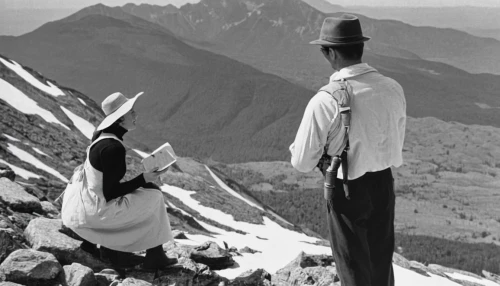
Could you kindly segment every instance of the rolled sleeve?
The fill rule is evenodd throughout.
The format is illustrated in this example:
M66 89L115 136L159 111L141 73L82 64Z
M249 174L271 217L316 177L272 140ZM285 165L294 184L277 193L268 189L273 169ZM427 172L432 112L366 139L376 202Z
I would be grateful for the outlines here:
M294 168L300 172L306 173L312 171L317 164L323 153L324 147L326 145L328 133L333 122L337 116L337 105L335 100L327 92L319 92L310 100L306 108L294 142L290 145L291 159L291 163Z

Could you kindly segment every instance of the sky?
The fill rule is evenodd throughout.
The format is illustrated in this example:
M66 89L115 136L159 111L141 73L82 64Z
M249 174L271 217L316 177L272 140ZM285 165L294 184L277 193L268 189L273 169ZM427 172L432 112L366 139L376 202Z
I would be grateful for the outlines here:
M46 9L65 8L63 9L81 8L100 3L110 6L121 6L127 3L133 3L137 4L144 3L154 4L164 6L168 4L172 4L179 7L186 3L198 2L200 0L0 0L0 9L18 9L23 8ZM475 6L500 7L500 0L418 0L333 0L326 0L332 3L347 6L409 6L413 7L420 6Z

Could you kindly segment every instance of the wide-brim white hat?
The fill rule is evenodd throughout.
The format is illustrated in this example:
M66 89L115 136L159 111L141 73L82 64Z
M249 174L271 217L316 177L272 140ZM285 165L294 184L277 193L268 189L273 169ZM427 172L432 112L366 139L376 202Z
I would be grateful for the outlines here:
M110 95L102 102L101 106L103 111L106 116L104 120L100 124L97 128L96 131L102 130L110 126L120 118L130 111L133 107L136 101L144 92L139 92L136 96L132 98L128 98L121 93L117 92Z

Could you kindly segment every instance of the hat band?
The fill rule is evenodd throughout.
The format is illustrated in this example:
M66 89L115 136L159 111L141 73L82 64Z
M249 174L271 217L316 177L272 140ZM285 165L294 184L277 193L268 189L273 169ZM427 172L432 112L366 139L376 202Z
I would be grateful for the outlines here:
M358 35L349 36L341 37L337 37L325 36L321 37L321 40L324 40L332 42L342 42L340 41L345 40L350 39L348 40L357 39L363 39L363 35L362 34L358 34Z

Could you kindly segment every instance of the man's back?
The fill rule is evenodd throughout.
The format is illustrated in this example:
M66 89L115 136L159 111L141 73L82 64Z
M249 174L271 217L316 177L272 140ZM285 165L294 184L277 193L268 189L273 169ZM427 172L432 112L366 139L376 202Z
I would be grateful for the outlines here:
M355 179L367 172L379 171L392 166L399 167L402 163L402 151L405 133L406 117L406 103L403 90L397 82L390 78L386 77L375 71L371 71L346 78L351 88L351 129L349 134L350 148L348 153L349 171L349 179Z

